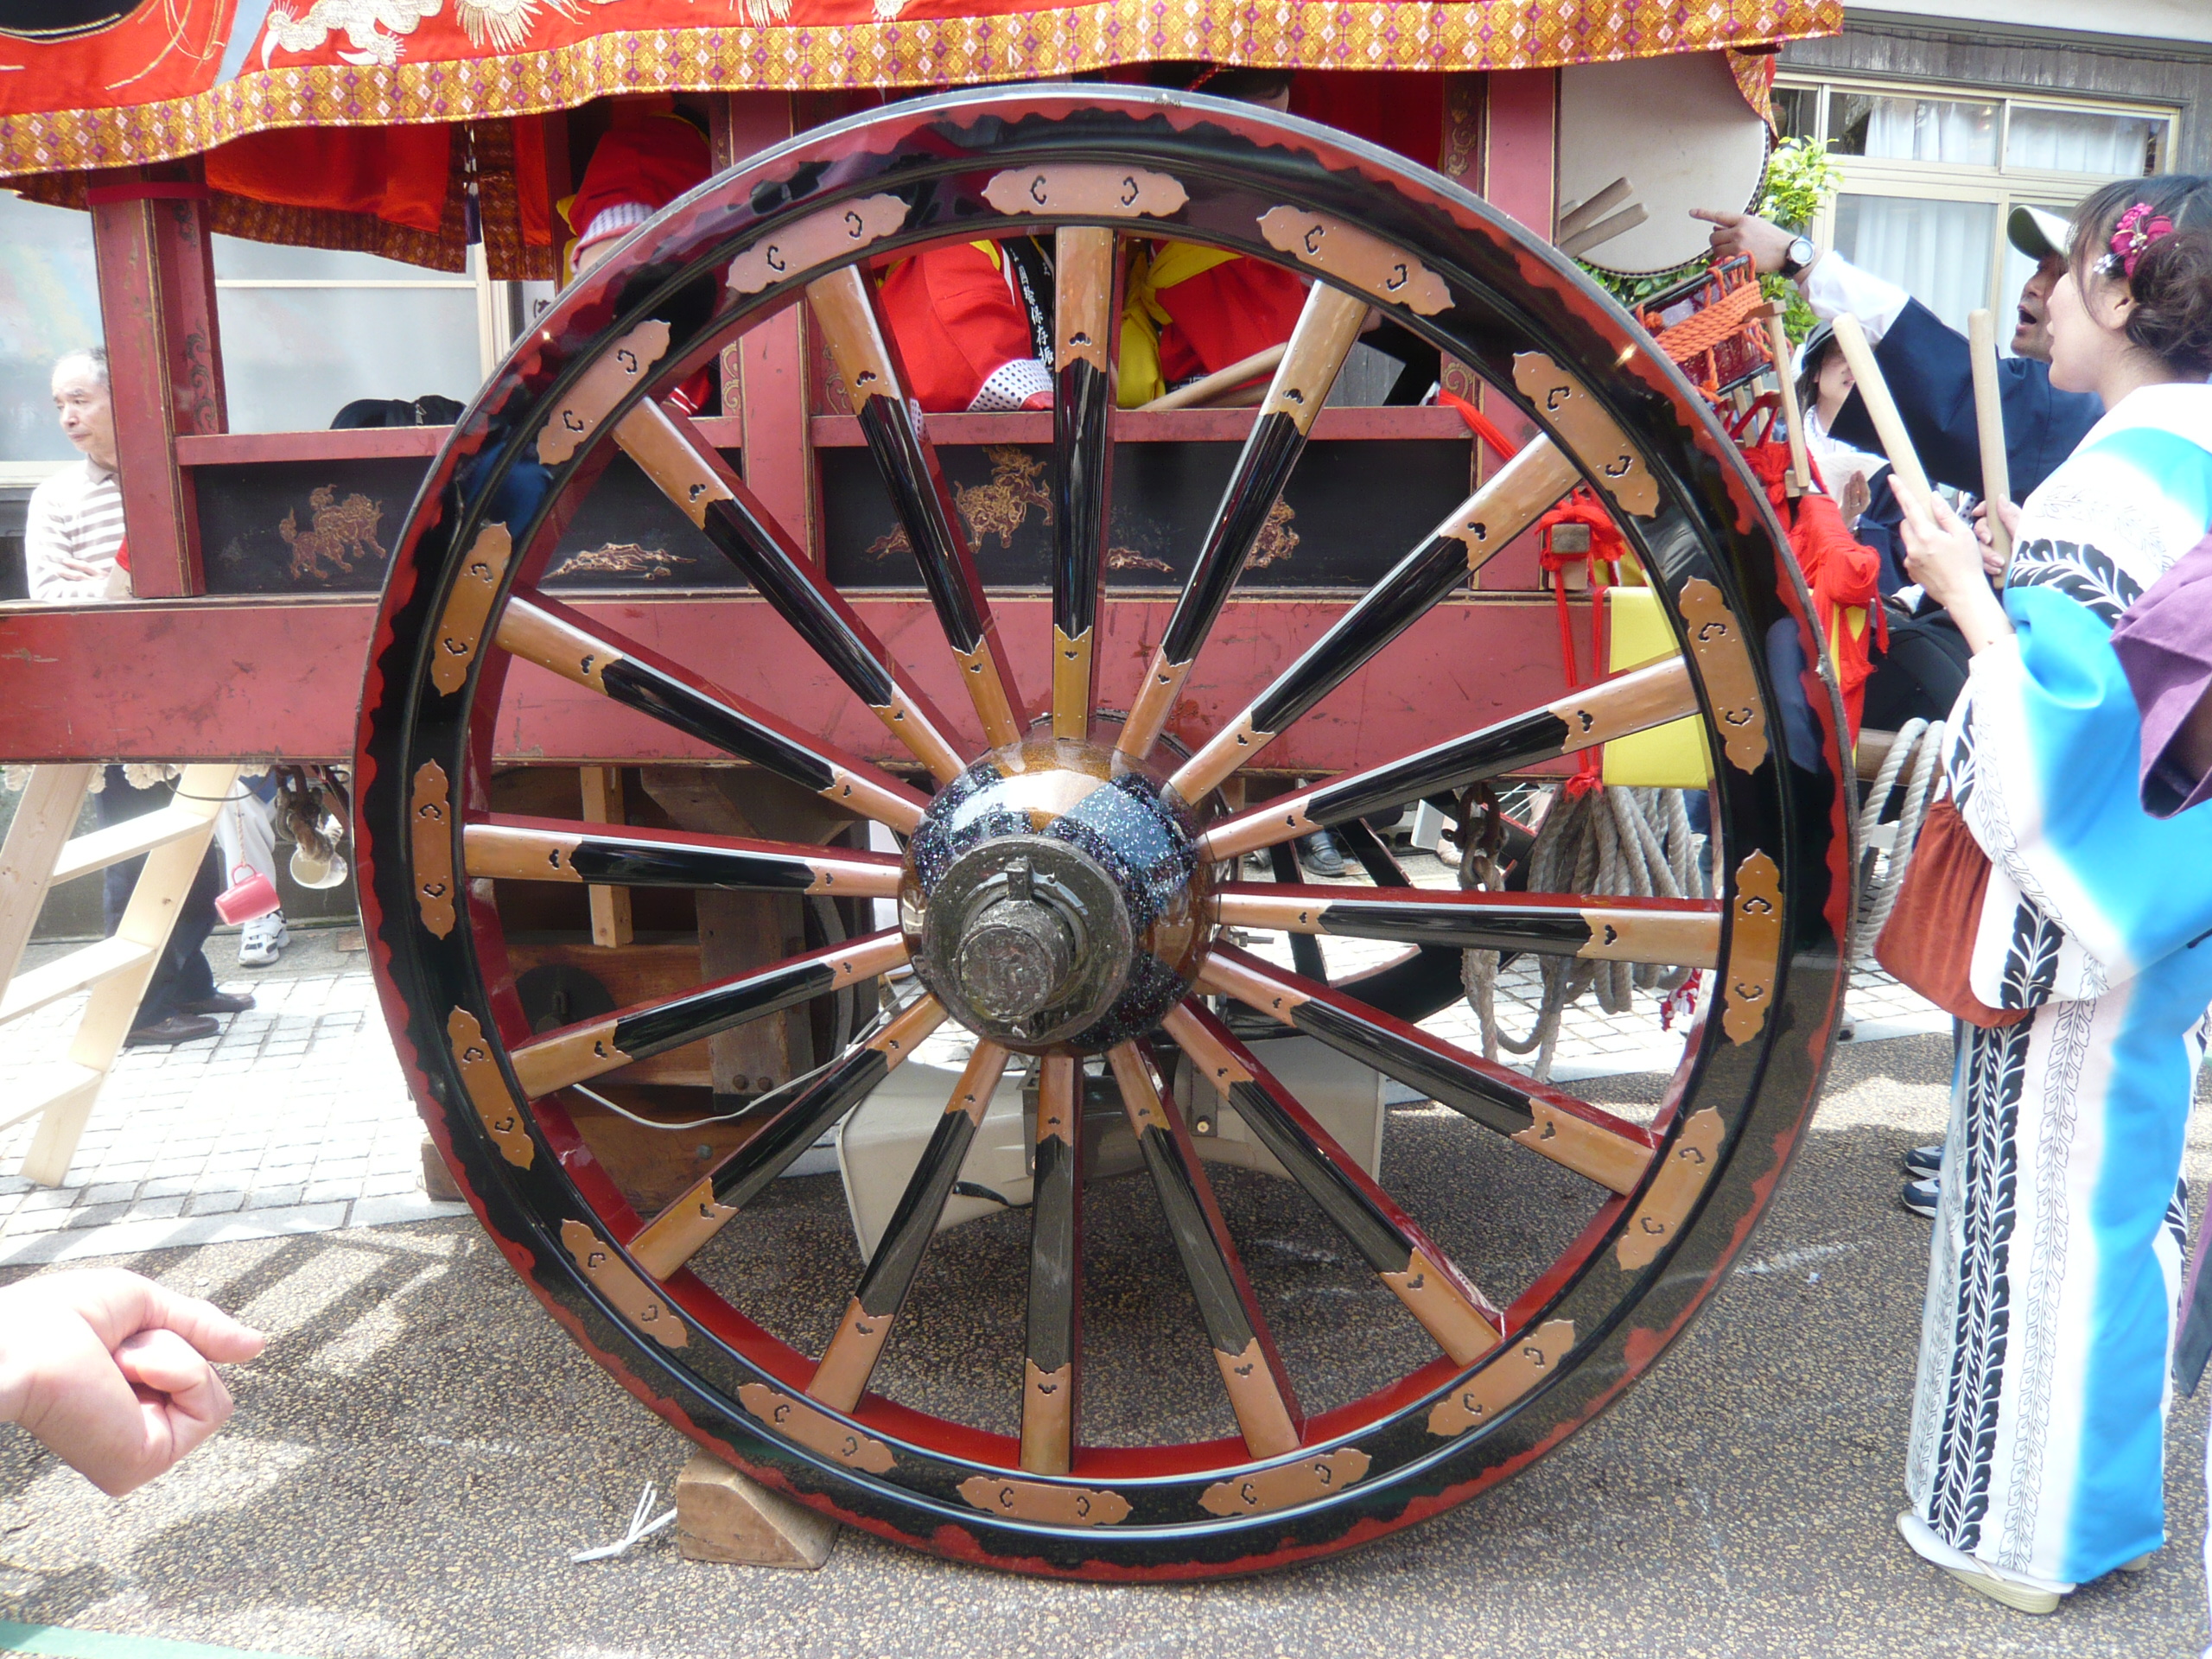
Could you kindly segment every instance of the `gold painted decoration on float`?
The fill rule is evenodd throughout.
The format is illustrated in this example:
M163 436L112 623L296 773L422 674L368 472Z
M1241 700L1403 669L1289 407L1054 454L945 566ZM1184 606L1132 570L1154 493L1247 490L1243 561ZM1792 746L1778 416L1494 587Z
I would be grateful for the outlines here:
M442 939L450 934L456 921L451 804L448 776L436 761L427 761L416 772L410 807L411 846L419 916L424 928Z
M623 1319L666 1348L688 1347L688 1330L681 1319L629 1264L584 1223L572 1219L563 1222L562 1243L590 1283L613 1303Z
M1491 1422L1550 1375L1573 1346L1575 1331L1571 1320L1554 1319L1509 1339L1497 1357L1461 1382L1432 1409L1427 1424L1432 1434L1450 1437Z
M1764 716L1750 657L1741 627L1718 586L1702 577L1693 577L1685 582L1679 594L1679 607L1727 760L1740 770L1751 772L1764 761L1769 750Z
M876 1474L887 1473L895 1465L889 1446L801 1400L761 1382L748 1382L739 1389L740 1400L748 1412L785 1438L849 1466Z
M1632 1271L1647 1266L1677 1234L1716 1167L1725 1127L1718 1110L1707 1107L1691 1116L1662 1160L1643 1201L1622 1234L1615 1249L1619 1267Z
M886 194L867 197L808 216L747 246L731 261L727 281L731 290L741 294L757 293L797 273L829 264L893 233L904 225L908 208L899 196Z
M431 672L433 684L448 696L461 689L480 645L482 633L512 552L512 537L505 523L486 524L480 529L446 603L436 634Z
M527 1170L534 1162L535 1145L524 1123L522 1111L499 1070L481 1024L469 1010L455 1007L446 1022L448 1041L465 1089L487 1134L509 1163Z

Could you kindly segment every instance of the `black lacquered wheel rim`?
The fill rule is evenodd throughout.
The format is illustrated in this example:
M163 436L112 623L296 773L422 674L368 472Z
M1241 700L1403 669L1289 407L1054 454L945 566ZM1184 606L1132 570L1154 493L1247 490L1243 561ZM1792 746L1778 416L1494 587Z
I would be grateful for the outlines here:
M1354 1546L1459 1503L1547 1451L1642 1374L1719 1282L1769 1198L1808 1116L1840 1004L1848 861L1834 692L1815 670L1819 635L1764 499L1694 393L1624 315L1553 252L1438 175L1328 130L1237 105L1142 93L1015 89L919 101L817 131L744 164L666 211L559 302L488 384L439 455L396 550L367 672L359 758L363 903L385 1003L418 1102L480 1216L533 1290L601 1365L698 1443L839 1518L936 1554L1054 1575L1201 1577L1275 1567ZM841 265L793 266L747 294L723 286L724 269L820 214L889 222L863 252L1098 223L1095 216L1005 213L987 194L994 179L1077 167L1172 178L1185 205L1117 229L1211 243L1343 284L1342 274L1297 264L1261 228L1267 212L1287 204L1402 252L1448 296L1440 309L1393 315L1553 428L1516 386L1516 360L1541 353L1636 452L1653 510L1615 515L1661 592L1711 738L1721 990L1678 1073L1639 1170L1555 1264L1501 1309L1504 1338L1470 1366L1442 1355L1391 1388L1303 1422L1295 1446L1262 1454L1246 1440L1122 1449L1082 1446L1065 1476L1024 1466L1010 1442L869 1395L843 1410L810 1401L794 1353L681 1271L657 1282L618 1242L643 1222L587 1160L556 1099L529 1105L530 1039L463 827L482 820L507 652L492 641L535 595L564 500L589 486L626 415L671 387L736 332ZM593 369L653 321L667 325L665 350L565 459L546 466L540 439ZM791 737L731 729L680 707L683 685L630 654L631 694L756 763ZM1484 753L1509 758L1556 753L1577 710L1548 687L1520 726L1488 734ZM1395 1048L1402 1076L1426 1060L1331 995L1308 997L1299 1029ZM930 591L954 650L994 667L955 569ZM493 588L480 641L455 652L454 607L471 582ZM753 1001L819 988L835 963L741 993ZM1601 487L1605 459L1586 430L1560 447ZM1064 442L1081 443L1077 384L1063 365ZM485 526L504 524L513 552L486 577ZM1310 793L1319 823L1332 788L1351 805L1358 783L1322 781ZM454 897L444 926L423 893L442 875ZM1352 292L1388 305L1390 270ZM1013 677L1039 689L1046 664L1018 663ZM1212 949L1221 975L1237 979L1235 952Z

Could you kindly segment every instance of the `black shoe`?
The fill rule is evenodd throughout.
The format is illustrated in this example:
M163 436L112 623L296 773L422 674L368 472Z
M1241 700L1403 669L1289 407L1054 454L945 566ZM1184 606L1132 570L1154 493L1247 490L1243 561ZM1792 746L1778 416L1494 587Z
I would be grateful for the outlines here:
M182 1002L177 1005L181 1014L207 1015L238 1013L256 1007L254 993L226 994L218 991L205 998Z
M1934 1179L1941 1173L1943 1160L1943 1146L1940 1144L1912 1147L1903 1154L1901 1161L1905 1173L1916 1179Z
M1940 1180L1934 1179L1905 1183L1901 1191L1901 1203L1906 1210L1922 1217L1932 1220L1936 1217L1941 1194Z
M1344 865L1329 831L1324 830L1316 831L1299 842L1298 848L1300 861L1310 873L1328 878L1341 877L1344 873Z
M154 1024L139 1027L128 1033L124 1040L124 1046L173 1046L217 1035L220 1030L219 1022L208 1016L176 1014Z

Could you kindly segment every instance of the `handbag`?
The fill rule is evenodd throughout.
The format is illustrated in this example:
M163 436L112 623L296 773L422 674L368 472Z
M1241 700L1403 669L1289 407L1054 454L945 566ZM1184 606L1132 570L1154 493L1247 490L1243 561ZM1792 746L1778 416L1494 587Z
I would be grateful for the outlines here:
M2033 1008L1993 1009L1973 995L1969 977L1970 960L1992 864L1948 794L1929 808L1903 886L1874 948L1875 961L1896 980L1959 1020L1986 1028L2010 1027L2030 1018Z

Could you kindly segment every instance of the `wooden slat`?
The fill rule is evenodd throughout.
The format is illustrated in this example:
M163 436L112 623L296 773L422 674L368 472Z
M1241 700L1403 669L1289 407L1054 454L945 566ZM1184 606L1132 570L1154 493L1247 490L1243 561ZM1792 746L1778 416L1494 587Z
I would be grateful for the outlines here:
M102 870L200 830L208 821L186 806L174 805L76 837L69 841L54 863L51 880L57 883Z
M41 1065L18 1082L7 1104L5 1118L0 1118L0 1130L49 1112L67 1113L80 1107L87 1112L106 1076L103 1070L66 1059Z
M159 950L117 937L81 947L37 969L16 974L0 996L0 1023L6 1023L118 973L150 963Z
M0 852L0 985L5 985L19 964L46 894L55 862L65 851L97 766L86 765L42 766L33 769Z
M44 1109L21 1171L26 1178L49 1186L63 1182L104 1077L133 1025L157 957L164 947L213 834L214 817L238 782L238 766L220 762L186 766L178 782L175 806L201 817L200 832L169 841L149 853L112 941L141 948L146 954L130 965L116 968L95 982L67 1059L98 1076L60 1090Z

